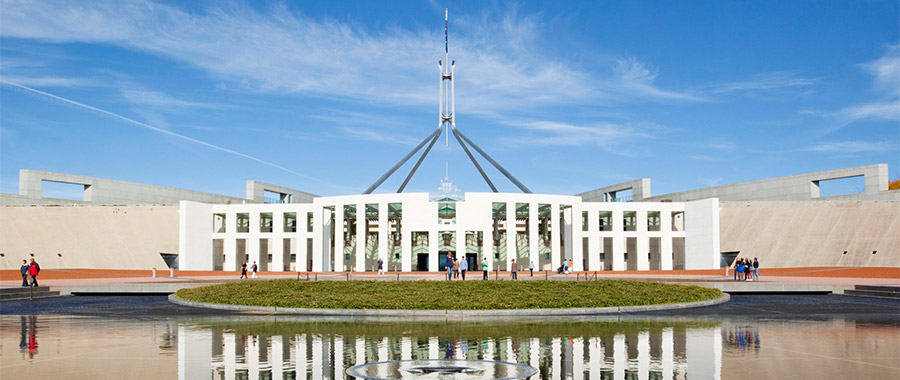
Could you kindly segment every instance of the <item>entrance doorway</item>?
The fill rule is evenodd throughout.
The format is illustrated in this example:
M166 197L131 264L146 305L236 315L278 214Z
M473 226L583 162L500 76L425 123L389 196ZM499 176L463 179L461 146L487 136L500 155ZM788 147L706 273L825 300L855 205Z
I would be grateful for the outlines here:
M481 269L481 268L478 262L478 255L476 254L471 254L471 253L466 255L466 259L468 266L468 271L477 271Z
M428 271L428 264L429 254L427 253L421 253L417 254L417 262L416 271L420 271L423 272Z

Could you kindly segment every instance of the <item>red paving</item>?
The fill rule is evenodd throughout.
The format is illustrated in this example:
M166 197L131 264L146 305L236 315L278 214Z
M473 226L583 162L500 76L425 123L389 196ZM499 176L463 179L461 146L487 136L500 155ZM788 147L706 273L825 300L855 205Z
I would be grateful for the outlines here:
M800 268L766 268L760 269L760 277L801 277L834 278L887 279L900 280L900 268L874 267L804 267ZM42 269L38 280L110 279L147 278L151 276L151 270L119 270L97 269ZM724 276L724 270L684 270L658 271L607 271L597 272L600 276L612 275L619 277L635 276L664 278L669 277L682 279L715 276ZM176 278L220 277L239 276L239 272L211 271L175 271ZM0 270L0 281L20 281L21 277L18 270ZM296 275L296 272L260 272L261 277L286 277ZM427 276L439 274L432 272L414 272L409 275ZM158 271L157 276L161 278L168 278L169 270ZM526 276L526 272L519 272L521 277ZM396 272L391 272L388 276L396 276ZM351 275L361 275L355 273Z

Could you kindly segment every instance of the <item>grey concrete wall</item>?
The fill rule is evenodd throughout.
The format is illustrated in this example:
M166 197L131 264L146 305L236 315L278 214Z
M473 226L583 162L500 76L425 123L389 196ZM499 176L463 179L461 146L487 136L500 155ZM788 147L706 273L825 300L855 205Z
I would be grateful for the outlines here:
M41 189L42 181L46 181L85 185L83 203L98 205L126 205L145 204L176 205L182 200L188 200L209 203L240 203L246 201L241 198L209 193L130 182L76 175L23 169L20 173L19 184L19 197L5 196L0 198L0 205L43 204L57 204L68 205L79 203L78 201L64 200L58 203L51 203L41 197ZM27 199L34 200L27 203Z
M17 269L23 259L30 259L31 252L43 268L149 269L156 267L163 271L167 267L159 253L178 253L178 206L36 206L32 207L0 207L0 254L0 269Z
M312 203L313 198L318 197L317 195L281 186L251 180L246 182L246 197L250 203L264 203L264 195L265 191L268 191L281 194L283 203ZM288 202L285 196L289 196L289 200Z
M807 202L720 202L720 252L740 251L740 257L759 257L762 267L850 266L855 267L900 267L900 202L889 201Z
M888 191L888 164L876 164L872 165L824 171L731 184L649 197L642 199L646 201L661 201L668 200L676 202L682 202L715 197L723 201L747 201L751 200L768 201L791 201L840 199L841 200L893 200L900 201L900 191ZM859 176L865 176L865 193L820 198L818 182L827 180L846 178Z
M635 180L629 181L588 191L575 195L582 197L582 201L589 202L604 202L613 201L615 193L631 189L632 193L633 201L642 201L651 195L650 178L642 178Z

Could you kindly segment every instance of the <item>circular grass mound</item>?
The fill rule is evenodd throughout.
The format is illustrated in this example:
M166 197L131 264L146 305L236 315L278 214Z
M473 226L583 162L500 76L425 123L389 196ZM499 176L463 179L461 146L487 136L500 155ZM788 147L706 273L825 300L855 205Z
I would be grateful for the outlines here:
M190 301L225 304L291 308L345 309L439 310L484 310L582 308L647 305L703 301L718 298L722 293L717 289L692 286L618 280L606 280L583 282L541 281L361 281L331 281L311 282L291 280L263 280L238 282L179 290L174 297Z

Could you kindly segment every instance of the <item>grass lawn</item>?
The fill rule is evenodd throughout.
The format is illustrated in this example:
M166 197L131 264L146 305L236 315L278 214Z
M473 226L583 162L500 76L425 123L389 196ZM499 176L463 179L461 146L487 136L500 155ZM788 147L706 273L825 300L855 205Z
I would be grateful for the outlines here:
M702 287L619 280L607 280L583 282L541 281L351 281L327 281L313 282L290 280L260 280L239 282L179 290L175 296L181 299L203 302L244 305L307 308L364 309L455 310L476 310L602 307L644 305L698 301L718 298L721 294L720 290Z

